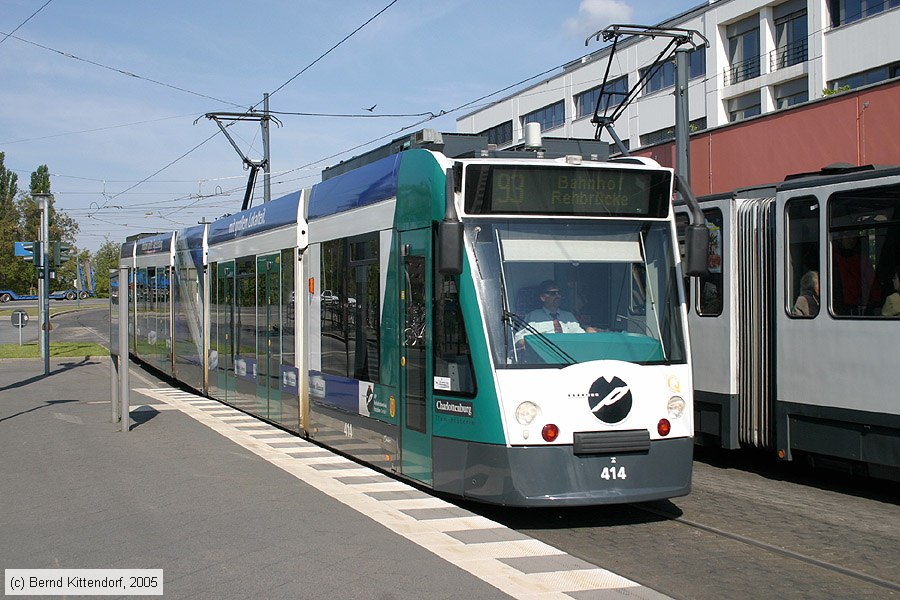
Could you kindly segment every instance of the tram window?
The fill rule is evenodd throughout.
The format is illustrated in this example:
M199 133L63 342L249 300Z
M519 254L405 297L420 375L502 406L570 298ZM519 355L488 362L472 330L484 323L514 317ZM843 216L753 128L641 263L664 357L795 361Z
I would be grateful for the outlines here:
M686 262L686 256L685 241L686 229L690 222L687 213L676 213L675 217L677 237L679 247L680 259L683 266ZM684 286L686 307L692 307L691 301L692 277L684 276Z
M349 317L348 324L351 329L348 337L351 341L351 354L353 358L352 377L361 381L376 382L380 380L379 375L380 327L379 323L380 291L379 264L379 242L377 234L369 234L361 238L356 238L350 241L350 260L347 303Z
M234 353L243 357L251 357L251 362L256 352L256 257L246 257L236 260L237 284L237 303L235 331ZM247 376L252 378L251 372L248 368Z
M900 262L900 185L862 190L854 190L833 194L829 201L828 227L831 246L830 281L831 310L835 315L848 318L882 316L887 304L886 300L894 291L894 275Z
M370 382L380 382L380 287L378 234L374 233L350 239L346 238L322 243L321 286L323 293L321 312L322 371L328 373ZM327 288L330 292L326 298L324 292Z
M434 377L435 389L443 393L456 393L469 396L474 395L476 389L470 348L459 298L458 277L436 275L434 279L435 283L434 304Z
M819 218L820 214L818 201L814 196L789 200L785 207L787 239L787 254L785 311L788 315L799 318L815 318L819 311L820 235Z
M715 317L722 314L724 289L723 284L723 215L719 209L703 211L709 231L708 259L707 260L708 274L699 278L698 287L699 291L698 304L698 314L702 316Z
M346 286L347 257L345 239L322 242L321 282L320 290L329 289L331 293L327 300L323 297L321 304L321 318L322 372L348 377L349 360L348 347L347 314L342 302L347 299Z
M281 316L282 332L282 364L289 366L297 366L295 354L295 322L294 277L295 269L293 249L282 250L281 265L282 287L281 294L282 312Z

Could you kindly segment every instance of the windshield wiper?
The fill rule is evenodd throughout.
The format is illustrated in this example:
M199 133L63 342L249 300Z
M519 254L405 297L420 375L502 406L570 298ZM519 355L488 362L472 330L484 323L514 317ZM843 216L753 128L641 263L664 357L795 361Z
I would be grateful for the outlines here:
M514 313L504 309L503 315L505 320L512 323L522 329L535 336L544 343L546 347L557 354L563 361L567 361L570 364L575 364L578 362L560 347L526 321Z

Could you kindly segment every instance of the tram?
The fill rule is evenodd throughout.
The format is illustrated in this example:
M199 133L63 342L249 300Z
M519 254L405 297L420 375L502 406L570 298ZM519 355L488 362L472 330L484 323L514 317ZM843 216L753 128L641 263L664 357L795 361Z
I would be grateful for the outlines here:
M129 349L132 354L144 362L170 376L174 375L172 356L172 336L171 281L174 271L174 246L175 232L167 232L133 241L132 269L130 274Z
M900 266L900 168L855 167L836 165L815 173L792 176L777 185L759 186L699 199L711 232L707 275L694 280L688 316L694 360L696 443L731 449L757 447L788 461L800 455L812 463L900 481L900 408L893 350L900 335L900 307L891 311L891 298L900 303L897 273ZM687 223L686 209L678 209L680 223Z
M689 493L693 445L693 388L683 278L691 269L683 269L675 230L672 171L646 159L606 160L606 144L547 139L544 148L518 152L489 150L486 137L424 131L324 171L322 183L186 232L175 233L171 298L174 376L206 394L374 466L445 493L489 503L522 506L622 503L674 497ZM693 255L706 259L707 240L690 236Z

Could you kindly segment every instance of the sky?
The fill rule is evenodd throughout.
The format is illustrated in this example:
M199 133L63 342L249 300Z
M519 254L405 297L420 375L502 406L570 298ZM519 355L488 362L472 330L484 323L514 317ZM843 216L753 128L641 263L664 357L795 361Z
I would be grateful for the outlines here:
M272 198L318 183L322 169L424 127L456 132L456 118L539 80L532 78L602 48L596 40L585 46L587 36L613 23L656 24L702 3L698 0L268 0L252 3L219 0L212 2L157 0L0 0L0 148L7 168L18 173L20 190L28 191L31 173L41 164L48 165L56 207L80 223L76 247L94 252L106 241L121 243L128 235L185 228L240 210L248 175L237 152L205 113L259 110L264 92L270 94L270 109L279 120L270 127ZM243 154L256 161L263 155L259 123L242 121L228 128ZM260 176L252 205L263 202Z

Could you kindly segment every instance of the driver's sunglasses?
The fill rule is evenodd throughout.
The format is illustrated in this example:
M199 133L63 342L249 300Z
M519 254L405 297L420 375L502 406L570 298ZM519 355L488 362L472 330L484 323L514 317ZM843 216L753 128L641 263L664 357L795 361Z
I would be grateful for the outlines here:
M560 291L558 290L549 290L543 293L547 294L545 295L552 296L560 296L562 295Z

